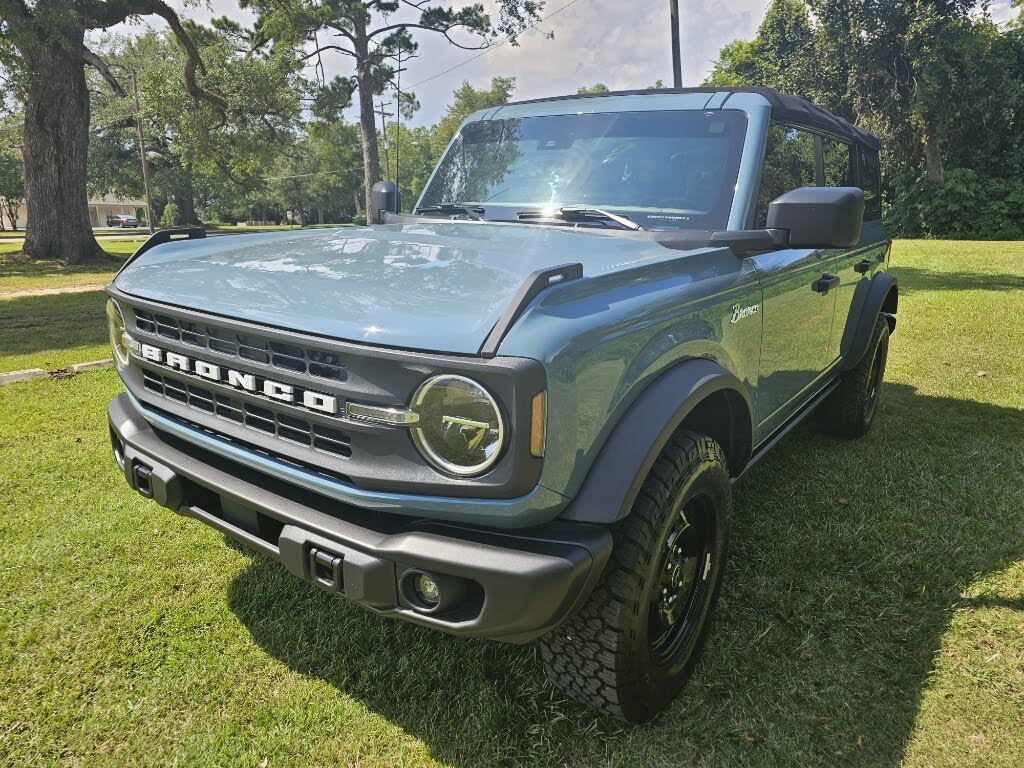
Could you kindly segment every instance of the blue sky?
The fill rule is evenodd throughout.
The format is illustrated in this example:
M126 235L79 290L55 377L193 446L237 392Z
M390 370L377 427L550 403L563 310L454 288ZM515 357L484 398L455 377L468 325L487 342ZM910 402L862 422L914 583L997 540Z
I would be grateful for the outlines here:
M441 116L455 88L465 79L477 86L486 85L492 75L517 77L517 98L525 99L574 93L579 86L603 82L613 89L644 88L659 79L672 83L668 0L577 0L523 36L517 48L507 44L414 89L423 107L413 122L431 124ZM698 85L711 68L721 46L734 39L753 36L769 0L680 0L684 84ZM465 62L476 54L455 48L433 34L420 34L420 56L411 62L402 83L417 83ZM239 10L235 0L214 0L205 8L190 8L187 15L201 22L226 13L243 21L252 17ZM337 54L324 60L329 74L350 74L350 59ZM1011 17L1010 0L994 0L990 11L998 22ZM559 10L571 0L547 0L545 15ZM494 8L495 0L481 0L487 8ZM171 0L179 8L181 0ZM162 24L149 19L145 23Z

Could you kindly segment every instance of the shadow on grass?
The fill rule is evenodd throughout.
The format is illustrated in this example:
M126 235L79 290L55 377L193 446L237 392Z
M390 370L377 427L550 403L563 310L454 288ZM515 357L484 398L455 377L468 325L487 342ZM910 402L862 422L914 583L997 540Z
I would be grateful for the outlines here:
M823 437L807 425L778 446L737 488L730 561L714 629L696 676L673 707L653 722L632 730L592 715L564 701L545 680L533 649L451 638L373 616L294 579L273 562L259 557L231 584L230 606L265 651L299 673L321 679L424 741L438 760L461 766L522 764L849 765L898 766L914 728L920 700L952 609L970 604L961 591L979 575L1000 570L1024 554L1019 536L1024 520L1017 491L1023 466L1024 412L979 403L921 396L908 386L887 385L875 430L862 441L842 442Z
M100 290L87 292L24 297L0 300L0 355L22 355L102 344L108 339L105 312L106 294Z
M106 243L107 247L116 248L115 255L92 259L78 264L67 266L56 260L46 260L34 261L0 252L0 282L6 278L45 277L74 274L97 275L97 280L114 272L124 263L126 254L120 251L132 252L137 247L137 243Z
M893 267L893 273L898 276L901 295L919 290L928 291L965 290L998 291L1024 291L1024 276L1009 274L975 273L959 271L936 271L905 267Z

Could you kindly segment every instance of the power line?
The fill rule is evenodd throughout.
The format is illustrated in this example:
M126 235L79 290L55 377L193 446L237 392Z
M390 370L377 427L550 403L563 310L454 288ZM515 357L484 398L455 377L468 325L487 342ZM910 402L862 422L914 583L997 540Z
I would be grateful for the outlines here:
M407 91L431 81L444 76L470 63L479 59L500 47L510 42L512 38L506 37L500 41L484 49L478 54L469 58L458 64L407 87ZM580 1L581 0L571 0L548 15L538 20L535 25L545 22Z

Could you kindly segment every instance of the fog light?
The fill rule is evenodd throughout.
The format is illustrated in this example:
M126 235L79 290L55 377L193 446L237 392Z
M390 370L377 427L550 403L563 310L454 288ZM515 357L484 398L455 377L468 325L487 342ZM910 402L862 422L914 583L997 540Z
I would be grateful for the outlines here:
M429 575L423 574L418 574L415 578L414 587L416 596L426 607L431 608L439 604L441 598L439 585Z

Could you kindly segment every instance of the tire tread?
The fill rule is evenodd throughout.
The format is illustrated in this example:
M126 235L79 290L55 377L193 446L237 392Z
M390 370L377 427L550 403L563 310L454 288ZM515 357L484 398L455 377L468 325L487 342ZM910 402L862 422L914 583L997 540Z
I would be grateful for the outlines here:
M624 633L637 626L636 617L641 613L644 575L637 565L656 543L665 506L671 502L673 491L684 478L706 461L728 466L724 452L713 439L686 431L675 434L656 460L641 489L630 515L616 525L614 548L604 573L587 602L566 623L539 640L542 659L549 676L557 687L579 703L613 717L632 720L629 704L623 697L625 689L619 675L628 644L623 642Z

